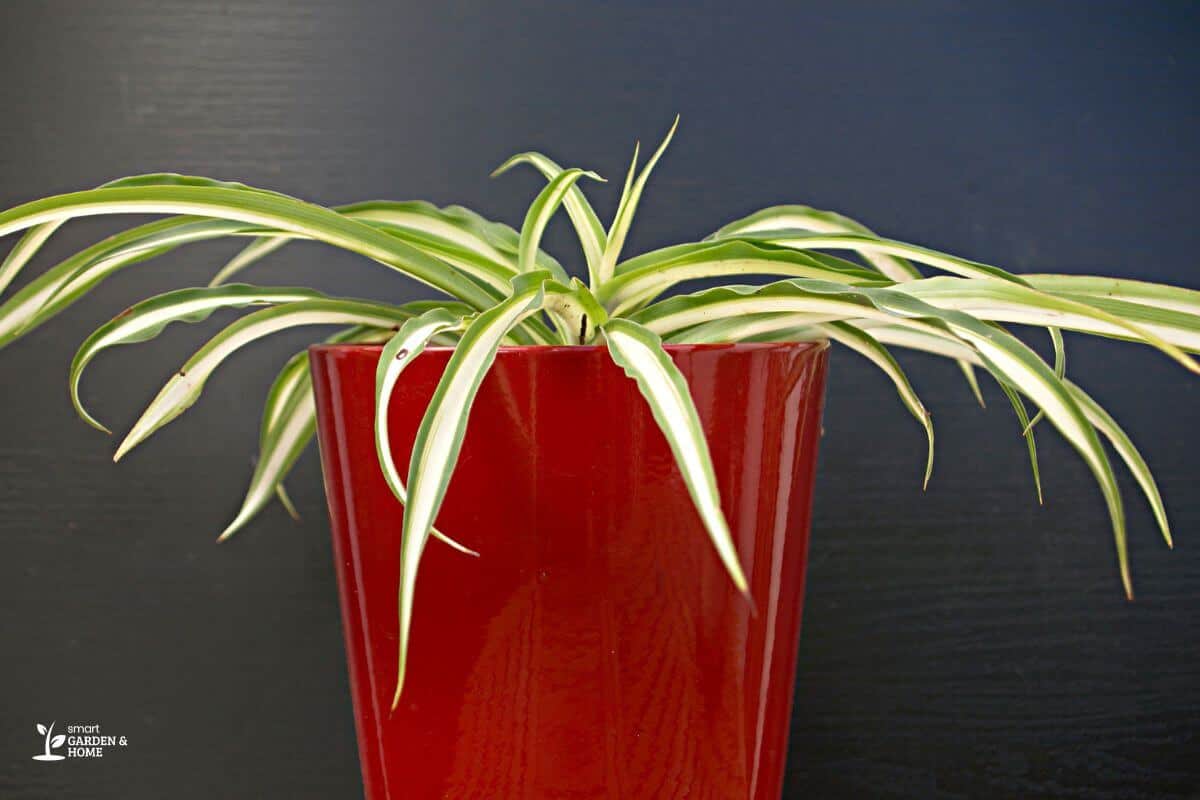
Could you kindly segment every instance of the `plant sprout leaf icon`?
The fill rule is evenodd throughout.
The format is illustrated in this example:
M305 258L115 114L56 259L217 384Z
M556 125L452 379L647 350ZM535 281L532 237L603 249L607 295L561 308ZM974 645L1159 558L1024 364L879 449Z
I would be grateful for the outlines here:
M47 731L46 727L42 724L38 723L36 726L38 733L42 735L46 735Z
M56 748L62 745L66 739L65 735L61 734L54 737L51 742L51 747Z

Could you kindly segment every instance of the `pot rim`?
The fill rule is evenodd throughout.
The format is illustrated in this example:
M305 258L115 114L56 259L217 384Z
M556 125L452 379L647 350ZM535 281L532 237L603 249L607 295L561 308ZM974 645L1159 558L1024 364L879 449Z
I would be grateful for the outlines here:
M829 347L829 339L819 339L797 342L740 342L718 343L665 343L664 350L673 353L730 350L750 352L778 349L806 350L811 349L823 350ZM576 345L551 344L547 345L501 345L499 353L526 354L536 354L583 353L600 351L607 352L608 348L603 344ZM381 351L385 345L380 343L314 343L307 348L308 352L317 354L359 351ZM457 348L447 345L432 345L424 348L422 352L452 352Z

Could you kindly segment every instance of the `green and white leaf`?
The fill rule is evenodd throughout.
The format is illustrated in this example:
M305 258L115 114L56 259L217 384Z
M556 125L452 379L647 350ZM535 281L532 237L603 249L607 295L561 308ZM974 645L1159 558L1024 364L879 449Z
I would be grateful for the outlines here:
M94 333L77 353L70 375L71 397L83 419L101 428L79 401L81 373L96 355L109 347L151 339L173 321L198 322L218 309L270 304L228 325L192 356L155 398L116 452L116 459L194 403L208 377L232 352L273 332L310 324L348 326L335 341L390 340L376 380L382 410L402 369L429 340L458 343L421 424L405 484L391 460L385 412L376 416L377 446L386 481L405 505L399 600L401 637L396 699L403 684L417 568L428 537L445 538L434 527L462 442L474 397L501 344L588 343L603 335L612 356L637 382L667 436L708 533L739 589L746 586L720 505L708 451L686 385L660 343L828 338L852 348L881 368L927 433L932 465L933 435L929 416L887 346L924 350L956 360L982 403L974 368L983 367L997 380L1012 404L1027 440L1040 500L1041 482L1032 427L1045 416L1080 453L1098 481L1112 521L1122 581L1131 594L1122 503L1099 434L1105 436L1136 478L1168 543L1172 541L1161 497L1145 461L1108 413L1066 378L1062 329L1149 344L1195 372L1200 366L1188 353L1200 353L1200 291L1135 281L1072 275L1016 275L986 264L878 236L851 218L805 206L773 206L725 226L703 242L668 247L621 261L621 253L648 178L674 134L675 126L639 173L636 149L612 224L607 232L576 182L584 175L536 153L519 153L495 172L527 162L548 180L517 232L460 207L380 200L329 208L236 183L172 174L133 175L92 190L41 199L0 213L0 235L24 234L0 265L0 292L8 287L64 222L78 217L111 214L175 214L116 234L58 263L0 304L0 347L54 317L118 270L171 252L184 244L229 236L251 237L251 243L221 269L210 288L176 291L139 303ZM226 285L229 279L294 239L312 240L360 254L458 299L401 306L325 297L309 290ZM313 435L314 411L307 360L299 353L279 372L264 409L258 461L243 505L222 538L239 529L276 495L290 508L282 480ZM540 248L541 236L558 205L565 206L580 240L590 279L586 286ZM788 278L765 286L729 286L661 300L662 294L688 281L745 275ZM1047 328L1055 350L1053 369L999 324L1028 324ZM923 279L915 264L955 275ZM854 252L867 266L832 256L827 251ZM1026 399L1038 408L1031 420Z
M635 319L656 332L667 333L726 316L749 313L795 313L797 325L864 318L912 328L935 336L944 335L970 345L994 377L1029 396L1083 456L1101 487L1112 519L1122 577L1127 593L1132 593L1125 542L1124 515L1111 467L1091 425L1063 383L1034 352L1001 329L962 312L935 307L903 291L921 282L898 284L894 288L848 287L826 282L794 279L760 287L728 287L662 301L635 315Z
M791 314L756 314L721 318L683 331L670 338L671 343L714 343L736 341L790 341L828 339L840 343L863 356L883 371L893 383L904 405L922 426L927 436L928 450L923 487L927 487L932 472L934 453L934 433L929 413L913 389L905 373L886 348L867 332L848 323L842 322L817 323L805 326L795 326Z
M853 263L817 254L808 254L781 247L735 240L675 246L625 262L618 268L616 277L602 287L598 297L614 315L630 314L652 301L668 289L685 281L723 277L759 275L797 277L828 280L849 285L873 285L879 282L880 276Z
M527 213L522 228L517 270L521 273L528 273L536 269L535 255L539 250L540 242L549 221L557 210L569 190L582 177L600 178L596 175L577 169L569 169L561 172L550 180L531 205ZM570 281L561 270L551 273L554 277L553 283L557 288L554 294L555 302L545 304L544 309L550 317L558 330L558 343L570 344L581 327L583 312L581 302L566 285Z
M1029 416L1028 411L1023 400L1017 391L1004 382L999 382L999 386L1009 401L1017 418L1022 436L1025 440L1039 504L1044 504L1044 496L1042 487L1038 454L1035 436L1033 431L1034 423ZM1039 416L1044 412L1038 411Z
M1090 298L1086 302L1057 294L1048 294L1019 284L986 279L980 280L945 277L935 277L898 285L895 290L912 295L940 308L964 311L979 319L1073 330L1097 335L1138 341L1154 347L1194 372L1200 371L1200 365L1183 349L1200 349L1200 318L1178 312L1154 310L1147 306ZM1112 313L1102 306L1117 303L1127 313ZM1056 359L1060 357L1061 343L1059 338L1056 348Z
M264 407L263 419L260 431L258 456L252 478L244 500L234 520L221 535L219 542L227 539L253 519L269 501L272 486L277 497L291 516L298 520L299 516L284 488L283 481L298 456L315 436L315 411L307 350L302 350L288 360L271 385ZM370 327L355 326L343 330L325 340L329 343L368 343L386 341L394 332Z
M522 226L518 256L518 272L527 273L538 269L536 256L540 249L540 241L547 225L571 189L580 178L586 177L596 180L604 180L594 172L573 168L561 172L548 182L529 207ZM550 270L552 277L564 283L569 280L561 267L556 270Z
M310 376L306 368L296 373L296 382L291 391L281 394L281 401L277 407L273 427L262 436L259 453L246 495L236 515L219 536L217 541L225 541L242 528L268 504L272 495L277 495L293 517L297 516L293 505L282 488L283 479L315 435L316 415Z
M516 272L517 234L505 225L489 221L461 207L438 208L426 202L369 201L334 207L336 211L351 219L360 220L396 236L429 254L443 259L489 284L506 291L508 278ZM274 236L268 236L255 241L230 261L213 280L214 284L227 281L234 275L287 243ZM561 265L544 251L537 251L535 258L538 265L555 272L561 271ZM498 283L493 276L498 274L502 276Z
M496 299L478 285L444 263L365 223L347 218L333 210L274 194L206 185L153 185L135 187L105 188L61 195L34 201L0 213L0 237L45 223L87 216L114 214L179 214L204 216L245 223L297 234L357 253L386 265L478 308L490 307Z
M957 275L976 278L990 278L1021 283L1021 278L999 268L916 245L863 233L819 233L806 230L784 231L778 230L738 237L753 241L763 241L800 250L846 250L858 253L865 259L888 256L906 259Z
M107 433L112 432L88 413L80 398L79 387L84 369L102 351L115 346L148 341L156 337L173 322L195 323L203 321L219 309L274 305L324 297L317 291L301 288L258 287L241 284L231 284L223 287L186 289L166 293L135 304L93 332L76 352L69 373L69 388L73 406L81 418L90 425Z
M59 220L41 224L26 232L19 242L11 249L0 268L0 293L2 293L23 268L66 220ZM202 185L269 193L262 190L255 190L243 184L186 176L170 173L155 173L121 178L102 184L99 188L134 187L152 185Z
M1173 545L1164 505L1153 477L1143 458L1127 435L1104 409L1081 389L1069 380L1064 380L1064 384L1087 417L1089 422L1108 439L1136 479L1145 494L1168 545ZM964 360L975 359L977 364L983 364L976 354L939 338L925 335L914 331L889 326L873 327L872 332L878 339L898 346Z
M1125 432L1103 407L1072 382L1065 380L1065 385L1096 428L1107 437L1114 449L1122 459L1142 489L1168 546L1174 547L1166 512L1159 490L1150 470L1143 458Z
M114 460L118 460L155 431L180 415L198 399L207 379L223 361L239 349L268 335L297 326L318 325L361 325L380 328L397 326L410 316L400 307L358 300L328 298L301 301L264 309L240 318L212 338L191 357L177 373L170 378L139 419L117 449Z
M571 185L563 202L578 237L585 258L591 286L599 285L599 267L607 239L603 226L593 208L578 185ZM539 171L549 181L554 179L564 171L559 165L549 158L537 152L526 152L512 156L492 173L492 177L497 177L518 164L529 164Z
M1018 390L1037 404L1046 416L1083 457L1099 484L1110 514L1121 576L1127 595L1132 598L1132 582L1129 568L1123 508L1118 487L1106 454L1100 445L1095 429L1073 395L1058 376L1030 349L1004 330L957 311L942 311L938 316L961 338L974 348L988 369L998 380ZM880 295L881 306L897 314L930 315L937 313L927 304L910 305L906 295L899 291L869 290Z
M246 246L227 262L222 267L210 281L209 286L214 287L227 283L237 274L282 248L290 241L288 237L270 235L258 237Z
M188 216L180 216L145 224L109 237L64 260L25 286L0 306L0 347L31 331L69 306L107 277L123 267L144 261L167 252L182 244L231 235L254 227L222 220L206 220Z
M857 352L881 369L892 381L904 405L924 429L927 439L927 459L923 481L923 488L927 488L932 473L934 458L934 431L929 413L915 392L903 370L888 350L867 332L843 322L818 323L814 327L827 337Z
M667 148L678 126L679 120L678 115L658 148L651 157L636 179L631 180L637 159L637 148L635 148L634 163L631 167L617 211L608 233L605 247L601 259L597 286L603 286L613 275L643 191L653 169Z
M768 234L774 231L803 230L818 233L857 233L875 237L872 231L857 221L835 212L816 209L803 205L784 205L766 208L726 225L708 237L705 241L757 234ZM864 252L862 258L886 276L898 282L922 278L921 273L906 260L884 252Z
M877 238L873 232L859 222L834 212L820 210L801 205L785 205L764 209L727 225L710 236L707 240L794 229L811 231L817 233L858 233ZM888 253L868 250L860 253L864 260L888 277L898 282L903 282L922 278L922 274L907 260ZM981 407L986 405L973 367L968 361L958 361L958 366L972 393ZM1061 339L1056 339L1056 345L1061 345Z
M613 359L638 385L671 448L693 501L720 558L737 589L748 594L748 587L726 519L721 509L719 492L706 440L685 380L663 348L661 338L642 326L626 319L612 318L601 329Z
M1200 315L1200 291L1155 283L1134 280L1081 275L1026 274L1021 276L1028 285L1045 292L1057 293L1069 296L1098 298L1147 306L1152 309L1172 311L1195 316Z
M407 504L407 491L392 457L387 409L394 388L402 372L428 345L440 336L461 331L468 320L465 316L448 309L441 308L431 310L406 322L387 343L381 352L376 375L376 410L374 427L377 456L386 482L400 504ZM433 527L432 534L461 552L477 556L478 553L448 538Z
M9 252L0 266L0 294L6 289L24 267L44 244L57 230L64 223L57 221L42 224L27 231Z
M283 488L282 482L298 457L315 436L315 410L307 351L302 351L290 358L273 383L268 394L260 436L259 453L254 472L244 500L235 518L220 536L219 541L226 540L243 527L268 504L272 489L294 518L298 518ZM356 326L342 331L327 339L327 343L371 343L388 341L393 331ZM432 535L459 551L473 555L478 554L434 530Z
M405 505L400 562L399 609L399 663L393 707L397 704L403 687L417 571L420 559L444 497L462 445L468 419L477 391L505 336L524 317L537 311L543 298L542 284L552 278L548 271L524 273L514 279L512 295L496 306L477 315L464 331L435 391L414 440L408 476L408 501Z

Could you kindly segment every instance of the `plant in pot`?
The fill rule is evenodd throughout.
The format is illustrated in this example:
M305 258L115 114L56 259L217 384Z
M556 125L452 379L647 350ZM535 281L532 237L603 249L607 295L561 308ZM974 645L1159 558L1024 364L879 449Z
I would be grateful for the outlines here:
M364 784L369 798L705 797L774 798L781 793L828 341L844 345L881 368L928 437L925 480L934 465L931 419L888 347L932 352L956 362L975 394L978 369L994 377L1015 409L1037 477L1035 433L1045 419L1080 452L1100 486L1112 522L1120 579L1132 597L1121 497L1102 436L1134 476L1170 544L1165 510L1149 469L1117 422L1065 374L1063 330L1147 343L1194 372L1200 343L1200 291L1091 276L1023 275L880 236L844 216L803 206L772 207L731 223L702 240L624 258L623 246L648 178L674 133L674 126L643 167L635 150L613 221L604 227L580 187L599 176L530 152L514 156L495 172L529 164L547 179L517 231L466 210L417 202L367 202L328 208L244 185L169 174L144 175L24 204L0 214L0 235L25 232L0 267L0 290L6 287L62 224L75 217L110 214L167 215L100 241L46 271L0 305L0 346L55 317L112 273L195 241L248 236L249 244L204 287L167 292L126 309L86 339L71 364L68 389L80 417L104 431L80 401L81 374L100 351L153 338L172 322L201 322L220 309L253 309L219 332L173 374L116 450L116 460L188 408L224 359L255 340L295 326L337 326L336 334L286 362L267 395L256 464L243 504L220 538L238 531L276 497L291 508L282 481L307 443L318 437L330 511ZM448 297L400 305L228 281L296 239L320 242L361 254ZM546 225L562 208L577 232L588 280L573 277L539 245ZM1045 328L1055 354L1050 364L1003 326L1008 323ZM678 293L691 280L744 276L771 280Z

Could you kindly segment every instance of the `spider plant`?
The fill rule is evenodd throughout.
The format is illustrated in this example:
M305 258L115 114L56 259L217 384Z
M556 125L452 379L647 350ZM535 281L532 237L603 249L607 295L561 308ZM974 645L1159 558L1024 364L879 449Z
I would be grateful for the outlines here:
M889 347L939 354L957 363L978 397L977 369L993 376L1014 407L1037 479L1036 426L1047 419L1078 451L1097 480L1110 516L1121 580L1132 598L1123 507L1103 436L1142 489L1168 545L1172 542L1162 499L1144 459L1110 415L1066 375L1062 330L1146 343L1195 373L1200 367L1190 354L1200 351L1200 292L1135 281L1076 275L1023 275L875 234L846 216L799 205L771 207L728 224L703 239L626 257L623 247L649 177L675 133L675 124L642 167L636 147L615 214L606 229L580 186L600 176L529 151L509 158L494 174L527 164L547 181L528 209L519 232L460 207L439 208L427 203L374 201L327 207L240 184L164 173L124 178L93 189L36 200L0 213L0 235L24 232L0 267L0 291L7 287L62 224L77 217L116 214L167 215L102 240L53 266L0 305L0 346L49 321L118 270L154 259L188 243L243 236L249 243L203 287L175 290L137 303L95 331L80 347L70 367L69 392L79 416L90 425L107 431L84 407L79 388L85 368L103 349L152 339L173 322L201 322L220 309L254 309L220 331L175 371L116 449L116 461L197 401L208 378L233 353L265 336L298 326L337 326L332 341L384 343L377 371L375 434L381 474L404 507L400 563L397 701L403 686L418 566L430 536L472 554L434 526L459 454L475 395L500 347L602 344L639 387L669 443L692 499L731 580L744 593L747 586L721 506L709 452L686 383L663 344L830 339L867 358L890 378L901 402L927 434L926 483L933 467L934 437L930 416ZM443 298L401 305L329 296L305 288L256 286L229 282L269 254L299 239L350 250L435 290ZM276 496L291 509L282 481L315 432L309 365L301 352L284 364L266 398L256 464L242 507L219 538L231 537ZM406 474L392 460L385 403L406 367L431 343L455 347L417 433ZM547 223L564 208L578 237L588 281L571 276L540 245ZM1055 356L1048 362L1004 327L1008 323L1046 328ZM679 294L678 287L696 279L774 278Z

